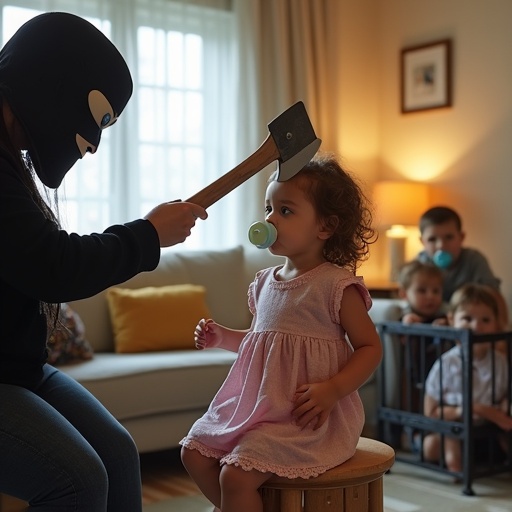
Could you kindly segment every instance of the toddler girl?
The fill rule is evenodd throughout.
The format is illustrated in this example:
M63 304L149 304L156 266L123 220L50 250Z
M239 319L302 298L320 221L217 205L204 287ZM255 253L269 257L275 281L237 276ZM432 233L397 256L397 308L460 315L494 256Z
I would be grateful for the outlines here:
M270 177L265 200L266 221L276 226L278 237L270 248L270 253L287 257L284 264L258 272L249 289L249 306L254 318L250 329L244 331L229 329L210 320L201 320L196 329L195 336L197 348L221 347L239 353L235 363L205 415L194 424L186 438L181 442L183 463L206 497L223 512L259 512L263 510L258 488L274 474L291 478L316 476L344 462L353 455L364 423L364 411L357 390L371 375L381 361L381 345L375 328L367 312L371 305L371 299L361 277L355 275L356 266L368 255L369 244L374 241L370 210L361 189L332 156L316 157L289 181L279 182L275 173Z

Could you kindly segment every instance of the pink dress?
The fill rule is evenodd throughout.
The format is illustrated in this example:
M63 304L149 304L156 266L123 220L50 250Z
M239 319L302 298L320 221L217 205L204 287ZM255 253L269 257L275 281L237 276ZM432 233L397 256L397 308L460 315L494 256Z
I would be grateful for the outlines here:
M303 384L324 381L336 374L343 368L353 351L339 322L339 313L344 290L348 285L356 285L368 309L371 305L371 299L362 279L331 263L325 263L291 281L277 281L274 276L279 267L266 269L257 273L254 281L249 288L249 307L254 316L251 331L245 336L236 359L225 381L214 398L208 410L193 426L181 444L206 456L218 458L221 464L234 464L246 470L254 469L291 478L316 476L345 461L353 455L364 423L364 410L357 391L337 402L328 419L320 429L314 430L309 426L303 429L294 424L291 414L295 390Z

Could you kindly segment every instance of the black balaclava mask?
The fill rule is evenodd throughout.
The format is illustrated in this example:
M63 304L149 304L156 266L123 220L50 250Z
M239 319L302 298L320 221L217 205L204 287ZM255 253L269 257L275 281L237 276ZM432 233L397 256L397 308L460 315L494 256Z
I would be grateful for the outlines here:
M99 144L102 130L114 123L124 108L132 93L132 82L129 70L122 56L111 42L94 26L80 17L67 13L52 12L36 16L21 27L0 51L0 88L27 134L30 154L37 174L42 182L50 188L57 188L68 171L87 150L94 152Z

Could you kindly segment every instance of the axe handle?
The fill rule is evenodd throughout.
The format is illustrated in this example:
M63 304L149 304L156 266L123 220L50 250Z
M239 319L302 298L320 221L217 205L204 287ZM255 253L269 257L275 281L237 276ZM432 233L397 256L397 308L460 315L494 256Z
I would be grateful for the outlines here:
M274 140L269 133L266 139L258 149L246 159L237 166L197 193L189 198L187 201L201 206L206 209L272 162L280 158L280 154Z

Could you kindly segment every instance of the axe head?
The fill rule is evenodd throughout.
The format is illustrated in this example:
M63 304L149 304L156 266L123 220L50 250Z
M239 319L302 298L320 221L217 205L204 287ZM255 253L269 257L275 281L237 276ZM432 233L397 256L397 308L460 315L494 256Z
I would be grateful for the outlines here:
M279 153L278 164L278 181L285 181L291 178L301 170L314 156L321 144L321 140L317 138L307 113L303 102L299 101L285 111L267 125Z

